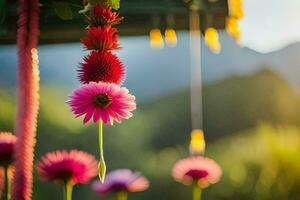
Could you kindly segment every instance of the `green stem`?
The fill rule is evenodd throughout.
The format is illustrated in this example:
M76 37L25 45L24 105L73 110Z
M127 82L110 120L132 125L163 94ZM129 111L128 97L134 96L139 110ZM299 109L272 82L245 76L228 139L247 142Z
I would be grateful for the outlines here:
M9 181L8 172L8 167L4 167L4 189L3 193L4 192L3 196L3 200L9 200L10 198L9 183L10 185Z
M99 122L99 146L100 150L99 148L100 152L99 150L100 154L100 158L103 158L103 123L101 119Z
M118 192L117 193L117 200L127 200L128 199L128 195L126 191L120 191Z
M193 189L193 200L201 200L202 194L202 190L195 182Z
M66 182L65 185L64 191L65 189L64 194L65 198L63 199L68 200L72 200L73 185L69 182Z
M103 183L105 178L106 170L106 165L104 160L103 149L103 123L101 119L99 122L99 155L100 153L99 160L99 170L98 175L101 182Z

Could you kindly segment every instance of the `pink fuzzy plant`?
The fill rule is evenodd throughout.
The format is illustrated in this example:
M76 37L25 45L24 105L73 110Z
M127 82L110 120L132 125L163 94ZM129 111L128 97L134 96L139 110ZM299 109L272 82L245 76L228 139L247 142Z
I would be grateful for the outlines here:
M16 120L16 134L18 138L15 149L15 171L12 184L12 200L30 200L32 195L32 183L33 169L34 149L36 141L36 135L37 119L39 104L39 77L37 48L39 29L38 30L39 16L39 0L19 0L19 14L17 38L18 56L18 81L17 96L18 100Z

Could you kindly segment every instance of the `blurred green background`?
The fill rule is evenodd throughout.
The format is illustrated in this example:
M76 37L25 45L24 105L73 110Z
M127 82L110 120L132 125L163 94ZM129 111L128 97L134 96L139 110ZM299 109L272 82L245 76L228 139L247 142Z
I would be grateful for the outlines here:
M265 199L294 200L299 199L300 175L300 163L299 159L300 145L300 136L299 97L279 75L269 70L262 70L252 75L233 77L204 87L204 128L207 141L207 155L219 162L223 169L224 175L220 183L204 191L204 199ZM151 187L144 193L131 194L129 199L190 199L190 188L174 182L171 177L171 167L179 159L188 155L188 147L190 126L189 101L189 90L183 90L139 104L133 118L113 127L105 127L105 154L109 170L120 168L129 168L141 171L151 180ZM41 87L41 106L39 120L36 157L53 150L78 148L92 153L97 157L97 127L91 123L84 127L79 119L75 120L64 103L62 91L57 88ZM0 115L1 130L13 130L15 104L14 95L6 88L1 90L0 101L1 117ZM34 200L60 199L62 195L61 188L51 183L43 183L36 179L34 186ZM75 189L74 199L113 199L113 196L103 197L97 197L91 190L89 185L83 186L79 185Z

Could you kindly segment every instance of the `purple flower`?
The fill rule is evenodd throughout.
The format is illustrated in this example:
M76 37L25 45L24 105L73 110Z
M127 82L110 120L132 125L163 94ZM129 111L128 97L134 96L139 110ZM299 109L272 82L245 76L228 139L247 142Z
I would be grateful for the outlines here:
M107 176L104 183L103 184L99 181L95 181L93 185L93 189L96 193L100 194L104 194L112 191L117 192L121 191L130 192L138 192L146 190L149 186L149 181L143 176L138 172L132 172L131 170L127 169L121 169L110 172Z

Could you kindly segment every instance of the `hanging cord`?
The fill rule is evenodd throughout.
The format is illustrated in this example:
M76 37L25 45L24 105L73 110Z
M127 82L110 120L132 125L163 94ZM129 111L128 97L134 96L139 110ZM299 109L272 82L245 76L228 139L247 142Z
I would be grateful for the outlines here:
M203 129L203 119L202 96L202 79L201 74L202 76L201 67L201 42L200 19L198 6L196 2L191 2L190 5L189 21L190 33L190 56L191 78L190 88L191 98L191 113L192 129Z

